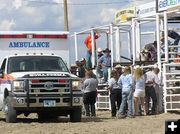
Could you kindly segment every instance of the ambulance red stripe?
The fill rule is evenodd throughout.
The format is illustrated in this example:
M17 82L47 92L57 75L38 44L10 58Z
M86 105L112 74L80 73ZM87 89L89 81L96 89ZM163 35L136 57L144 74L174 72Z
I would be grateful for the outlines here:
M33 35L30 37L35 38L52 38L57 39L55 38L63 39L67 39L67 35L64 34L60 35L51 35L37 34L31 34L27 35L29 34L18 34L16 35L7 34L3 35L0 35L0 38L31 38L28 36L31 35Z

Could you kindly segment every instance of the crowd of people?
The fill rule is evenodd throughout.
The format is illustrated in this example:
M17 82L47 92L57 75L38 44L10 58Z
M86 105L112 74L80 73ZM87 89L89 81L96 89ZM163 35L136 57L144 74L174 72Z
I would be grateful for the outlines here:
M107 91L108 89L110 94L111 108L111 116L113 117L124 118L126 117L133 118L136 116L143 115L153 115L162 112L162 99L163 98L159 98L161 92L161 88L159 88L161 84L160 78L159 80L158 76L159 70L156 66L152 70L144 71L140 66L132 68L134 67L127 66L123 67L119 64L114 67L114 68L111 72L110 78L107 81ZM85 74L83 78L83 84L82 88L83 94L84 92L83 98L85 113L86 116L92 116L92 117L96 116L95 108L96 98L97 96L98 80L96 76L91 69L86 69Z
M119 64L114 67L114 68L111 72L110 78L107 77L107 89L108 89L110 93L111 107L111 116L114 117L118 116L119 118L123 118L127 116L131 118L136 116L139 115L144 115L155 114L160 111L162 111L162 106L161 105L159 109L161 109L157 111L158 102L159 100L157 97L159 96L158 91L155 90L160 90L159 86L160 86L161 82L159 78L158 77L159 69L156 67L154 68L150 71L146 71L146 72L140 67L135 67L133 68L128 66L124 67L123 67ZM83 79L83 91L84 95L83 96L84 107L86 112L86 116L95 116L95 106L97 94L98 82L97 76L93 73L92 69L87 69L85 63L86 65L86 60L83 58L82 60L77 62L78 68L78 76ZM100 58L99 61L100 61L104 58ZM109 55L109 53L111 51L107 51ZM152 100L152 103L150 103L150 100Z
M102 83L106 83L108 80L108 69L112 68L111 67L111 54L110 56L111 51L107 48L105 50L101 50L99 47L98 50L99 50L97 56L98 54L97 65L96 70L97 74L97 78L101 78L102 79ZM81 78L84 78L85 76L85 70L92 70L92 67L89 67L89 64L85 58L83 58L79 61L76 61L77 71L76 75Z
M110 94L111 108L111 116L114 117L123 118L127 117L132 118L139 115L153 115L163 111L162 105L162 100L161 90L160 86L161 82L158 77L159 69L156 67L151 70L147 71L139 67L133 67L127 66L123 67L119 64L115 66L112 71L111 64L111 51L107 48L103 50L100 48L97 49L97 64L96 68L92 68L91 58L92 54L92 40L90 34L85 40L84 44L85 44L87 51L87 59L83 58L79 61L76 61L77 69L77 76L83 79L83 86L82 90L84 94L83 98L85 113L86 116L96 116L95 110L95 106L97 94L98 83L102 82L98 79L102 77L103 83L107 84L107 91L108 89ZM146 45L145 49L151 52L151 59L152 57L155 61L157 57L157 42ZM96 52L96 40L101 36L94 32L94 40L95 54ZM108 71L111 70L110 78L108 75ZM92 70L94 69L96 70L96 76Z

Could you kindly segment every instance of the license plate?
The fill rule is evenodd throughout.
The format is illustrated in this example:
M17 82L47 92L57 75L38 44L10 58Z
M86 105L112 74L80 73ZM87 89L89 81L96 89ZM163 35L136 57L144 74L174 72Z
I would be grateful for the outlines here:
M56 105L56 101L54 100L45 100L43 101L44 107L55 107Z

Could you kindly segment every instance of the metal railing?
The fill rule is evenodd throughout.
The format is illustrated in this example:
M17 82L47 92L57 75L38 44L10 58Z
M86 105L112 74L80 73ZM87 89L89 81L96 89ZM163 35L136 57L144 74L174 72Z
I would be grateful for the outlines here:
M175 68L180 66L180 63L171 63L167 64L163 64L163 75L164 91L164 110L166 114L169 111L179 111L180 109L180 70L179 70Z
M110 101L109 90L107 90L107 84L99 84L98 87L97 93L97 97L95 107L96 105L96 110L111 110L111 105Z

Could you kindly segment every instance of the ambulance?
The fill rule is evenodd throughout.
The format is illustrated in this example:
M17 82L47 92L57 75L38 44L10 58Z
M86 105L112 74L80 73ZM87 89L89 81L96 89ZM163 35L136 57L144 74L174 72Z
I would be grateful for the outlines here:
M69 40L67 32L31 31L17 31L0 31L0 59L1 63L0 74L0 109L5 113L5 119L7 123L13 123L17 122L18 115L23 114L27 116L31 113L37 113L39 120L43 120L55 118L58 118L58 116L69 116L71 122L77 122L81 121L81 112L82 100L81 83L79 78L74 75L70 73L69 69L70 64L69 51Z

